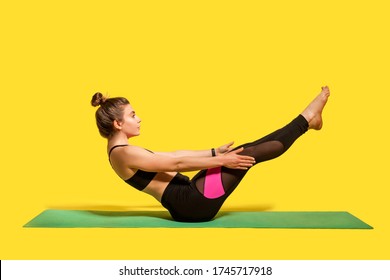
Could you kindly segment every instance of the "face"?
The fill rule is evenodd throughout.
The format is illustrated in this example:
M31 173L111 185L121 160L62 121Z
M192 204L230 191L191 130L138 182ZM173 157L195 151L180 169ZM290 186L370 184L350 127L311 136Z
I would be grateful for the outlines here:
M130 104L124 106L124 113L122 121L119 122L120 128L121 131L126 134L128 138L135 136L138 136L140 133L140 124L141 120L136 114L134 110Z

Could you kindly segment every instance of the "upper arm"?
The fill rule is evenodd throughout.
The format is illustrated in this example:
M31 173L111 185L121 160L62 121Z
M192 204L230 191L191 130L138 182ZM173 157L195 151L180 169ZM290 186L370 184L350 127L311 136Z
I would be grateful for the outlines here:
M176 152L161 152L153 151L154 154L159 155L171 157L177 157L177 156Z
M123 153L118 156L121 163L122 164L129 168L136 169L140 169L145 171L154 172L175 171L177 165L175 159L172 157L163 153L152 153L146 150L139 147L133 146L129 146L125 148Z

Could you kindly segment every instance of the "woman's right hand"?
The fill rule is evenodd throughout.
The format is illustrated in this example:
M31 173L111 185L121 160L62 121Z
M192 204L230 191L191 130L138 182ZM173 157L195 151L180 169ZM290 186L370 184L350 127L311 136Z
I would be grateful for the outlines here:
M241 169L246 170L253 166L256 162L254 158L250 156L243 155L239 155L239 153L243 151L245 149L243 147L239 148L239 149L231 151L220 156L221 157L223 158L223 166L233 169Z

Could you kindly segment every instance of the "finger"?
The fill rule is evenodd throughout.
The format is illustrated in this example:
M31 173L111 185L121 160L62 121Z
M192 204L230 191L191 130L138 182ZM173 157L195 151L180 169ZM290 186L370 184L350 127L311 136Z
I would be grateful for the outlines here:
M241 148L239 148L233 151L233 152L237 154L238 153L242 152L244 149L242 146Z
M243 165L248 166L252 166L257 163L255 162L251 160L252 161L243 161L239 164Z
M233 167L233 169L246 170L250 169L248 167L236 166L237 167Z
M241 160L245 160L253 162L254 161L255 163L255 158L251 156L239 155L239 157Z
M227 152L229 152L234 149L233 148L234 141L230 142L227 146Z
M251 160L251 161L255 160L255 158L251 156L241 155L239 155L240 158L246 160Z
M239 168L243 170L248 170L250 168L244 167Z

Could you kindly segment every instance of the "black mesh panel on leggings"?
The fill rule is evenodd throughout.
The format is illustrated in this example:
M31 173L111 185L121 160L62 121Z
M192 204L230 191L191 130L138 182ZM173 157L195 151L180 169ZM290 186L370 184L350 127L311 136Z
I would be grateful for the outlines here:
M288 149L294 142L297 139L308 130L308 123L302 115L299 115L287 125L280 129L264 137L253 142L238 146L234 150L244 146L244 150L240 154L254 157L257 163L273 159L281 155L288 150ZM249 170L231 169L222 166L222 182L225 192L230 195L248 171ZM204 192L204 186L206 170L201 170L193 179L198 190L203 194Z

